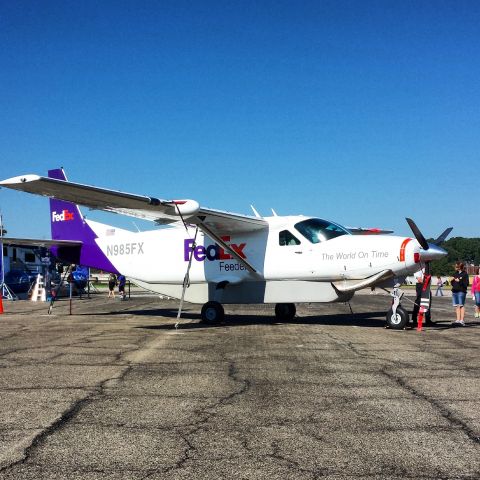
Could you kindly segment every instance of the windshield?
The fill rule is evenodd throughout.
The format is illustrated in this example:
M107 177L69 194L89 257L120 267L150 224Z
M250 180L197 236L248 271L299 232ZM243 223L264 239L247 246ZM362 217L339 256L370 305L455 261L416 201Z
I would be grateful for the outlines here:
M344 227L325 220L313 218L303 221L296 224L295 227L300 233L312 243L316 244L322 242L335 238L342 235L348 235L350 234Z

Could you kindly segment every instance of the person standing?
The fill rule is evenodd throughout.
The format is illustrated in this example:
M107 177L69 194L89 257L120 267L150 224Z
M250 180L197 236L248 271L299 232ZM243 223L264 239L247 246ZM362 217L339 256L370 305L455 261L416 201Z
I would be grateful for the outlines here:
M437 279L436 283L437 287L436 291L435 296L443 296L443 282L440 275L437 275Z
M119 295L121 296L122 300L126 300L125 288L126 282L126 277L122 274L121 273L118 277L118 283Z
M114 273L110 273L108 280L108 285L109 291L108 298L115 298L115 287L117 283L117 279L115 274Z
M455 273L451 280L452 292L452 303L456 310L456 321L452 322L452 325L457 326L465 326L464 321L465 310L464 308L467 290L469 285L469 278L464 269L464 264L458 261L455 265Z
M416 291L416 296L412 313L412 327L414 328L418 321L418 316L420 308L423 286L424 279L423 272L419 272L415 275L416 283L415 287ZM431 318L431 296L430 301L429 307L425 315L425 325L433 325Z
M479 272L474 277L472 283L471 294L472 292L472 297L475 303L475 315L474 313L475 318L480 318L480 269Z

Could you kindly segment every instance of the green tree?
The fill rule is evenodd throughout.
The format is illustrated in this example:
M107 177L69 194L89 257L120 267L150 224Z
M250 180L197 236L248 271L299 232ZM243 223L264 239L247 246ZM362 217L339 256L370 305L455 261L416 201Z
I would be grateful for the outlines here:
M437 275L453 275L455 262L460 261L470 264L480 265L480 238L452 237L440 246L448 252L447 256L437 261L432 262L432 274Z

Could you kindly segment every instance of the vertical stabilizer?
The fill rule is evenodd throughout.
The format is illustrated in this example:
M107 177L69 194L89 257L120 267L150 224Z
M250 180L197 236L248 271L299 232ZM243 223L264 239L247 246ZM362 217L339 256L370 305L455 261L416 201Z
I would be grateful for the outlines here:
M62 260L107 271L117 273L116 269L97 245L96 240L97 236L81 213L78 205L51 197L50 202L50 218L52 239L57 240L74 240L83 242L82 247L64 247L52 249L53 253ZM66 180L66 176L63 169L64 168L48 170L48 177L61 180Z
M72 203L50 197L50 218L52 239L59 240L84 240L80 238L84 233L84 220L82 215L78 206ZM65 171L61 168L48 171L48 177L60 180L66 180Z

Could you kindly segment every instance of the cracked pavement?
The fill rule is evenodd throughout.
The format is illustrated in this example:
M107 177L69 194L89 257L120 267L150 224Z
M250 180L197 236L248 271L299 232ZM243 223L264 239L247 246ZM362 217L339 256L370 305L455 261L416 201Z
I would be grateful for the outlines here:
M480 479L480 395L479 368L480 322L474 321L470 304L466 328L449 328L453 313L449 298L434 298L433 317L438 323L422 332L386 330L383 326L389 296L358 295L352 300L353 316L346 305L298 305L298 317L292 323L276 323L272 306L226 306L226 324L210 328L199 324L199 306L187 306L179 330L174 330L177 303L138 293L127 303L97 295L88 300L73 300L73 315L68 315L68 301L58 301L51 316L46 315L48 305L24 301L4 302L5 314L0 317L0 479L215 479L219 478L262 479L383 479L387 478Z

